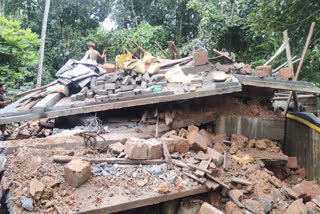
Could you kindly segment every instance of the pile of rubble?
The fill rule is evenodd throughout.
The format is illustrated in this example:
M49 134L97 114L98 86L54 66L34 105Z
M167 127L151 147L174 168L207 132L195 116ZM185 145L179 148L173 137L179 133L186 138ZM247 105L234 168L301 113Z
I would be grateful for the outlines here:
M97 102L106 102L109 100L116 100L120 98L128 97L132 97L138 95L142 95L153 94L154 92L153 90L155 85L165 86L167 83L164 74L159 74L151 75L147 72L143 74L139 74L133 71L129 72L119 70L115 72L111 73L107 73L100 76L91 78L90 87L85 87L78 93L71 96L71 101L81 101L86 99L84 98L92 98L94 97Z
M54 119L39 119L41 120L36 120L32 121L24 122L19 126L18 122L12 125L14 126L9 126L7 130L5 131L7 132L9 137L6 139L11 140L20 139L24 139L32 137L41 137L39 138L50 136L52 133L55 123Z
M195 187L199 185L206 185L213 193L216 199L212 201L208 200L195 213L276 213L318 213L320 186L304 179L304 169L299 169L295 158L289 158L283 154L277 143L267 139L257 140L234 134L230 139L225 134L215 135L195 126L189 126L188 129L173 130L164 134L160 138L143 139L129 138L125 144L119 143L111 144L106 153L100 153L94 150L80 149L70 151L60 148L48 150L40 149L18 148L15 154L9 155L1 183L2 189L10 193L10 198L13 203L11 209L22 209L44 213L52 213L79 212L85 205L86 201L79 201L79 191L89 187L88 201L93 199L95 206L99 206L106 197L111 200L117 196L128 197L129 200L151 192L163 194ZM68 163L65 167L60 163Z

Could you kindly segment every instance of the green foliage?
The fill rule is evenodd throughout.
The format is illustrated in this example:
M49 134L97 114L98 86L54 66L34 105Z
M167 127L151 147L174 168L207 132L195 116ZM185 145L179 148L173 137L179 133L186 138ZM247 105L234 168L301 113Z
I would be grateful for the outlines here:
M114 62L116 55L126 53L126 49L133 51L137 47L130 41L134 40L146 50L155 56L163 56L153 41L158 41L161 45L166 46L167 35L166 31L160 26L152 26L146 23L141 23L137 28L129 29L131 30L126 29L118 30L114 32L108 32L101 26L97 31L93 31L82 41L79 42L83 44L86 41L90 40L94 41L100 52L100 54L105 47L107 51L108 61L112 61Z
M9 20L3 17L0 17L0 81L5 83L9 85L9 87L16 87L32 81L36 76L36 68L38 57L38 49L40 45L40 41L37 34L33 33L30 29L21 29L21 24L17 21Z

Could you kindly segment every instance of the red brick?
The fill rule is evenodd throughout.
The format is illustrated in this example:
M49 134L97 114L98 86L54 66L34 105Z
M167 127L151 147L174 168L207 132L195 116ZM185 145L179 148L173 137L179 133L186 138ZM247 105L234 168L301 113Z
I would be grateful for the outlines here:
M295 157L288 157L287 167L291 169L297 169L298 167L297 158Z
M228 73L231 71L231 66L225 65L219 64L221 63L217 63L216 62L215 67L217 71L222 71Z
M193 64L196 66L208 64L209 60L208 62L208 52L205 50L198 50L200 51L195 51L193 54Z
M116 71L116 65L112 64L104 64L101 66L105 71L106 69L107 73L111 73Z
M190 148L194 151L198 151L203 150L201 151L206 151L208 146L208 139L199 134L199 132L195 131L189 132L189 133L187 138L189 142Z
M205 202L204 202L201 207L198 213L199 214L222 214L224 213L211 205Z
M320 186L313 181L307 181L305 180L300 183L294 186L292 189L296 193L299 198L303 198L305 202L306 201L310 201L313 198L320 194Z
M189 125L188 128L188 132L191 133L193 131L197 131L198 133L199 129L198 127L193 125Z
M90 178L91 170L91 165L89 162L76 159L77 160L73 160L67 164L66 165L64 170L65 176L64 174L65 180L66 182L73 187L77 187L84 183Z
M169 137L175 140L175 151L180 153L184 153L188 152L190 148L189 141L187 139L176 136L172 135L174 136L171 136Z
M278 75L279 78L284 79L286 80L294 78L293 77L293 72L291 68L287 67L283 68L281 68Z
M234 203L232 201L228 201L226 204L226 209L225 207L226 213L227 214L241 214L243 213L241 209Z
M257 66L255 70L255 71L252 72L252 75L262 78L267 77L271 77L272 75L272 66L270 65L266 65L268 66Z
M161 138L162 141L167 144L167 145L169 152L169 153L173 153L175 150L175 141L176 143L175 139L171 138Z
M299 172L299 176L301 179L305 179L306 177L306 173L305 168L301 168L297 171Z

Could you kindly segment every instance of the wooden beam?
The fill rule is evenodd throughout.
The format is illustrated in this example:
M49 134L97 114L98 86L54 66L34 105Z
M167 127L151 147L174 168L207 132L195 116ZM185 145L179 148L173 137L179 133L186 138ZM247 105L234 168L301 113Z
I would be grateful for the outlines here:
M298 66L297 71L295 75L293 80L295 80L295 82L298 78L303 65L304 59L311 40L312 35L314 30L315 23L314 21L311 25L307 39L305 45L301 58L301 59ZM290 102L291 102L292 94L293 94L291 90L287 101L287 105L284 112L285 116L286 116Z
M293 73L294 69L293 64L292 62L290 46L289 41L287 30L283 32L285 46L286 50L286 54L289 68L290 68ZM295 91L293 91L294 102L295 110L295 111L299 112L298 101L297 96ZM294 73L293 74L294 76Z
M23 92L16 95L15 94L15 98L23 96L30 93L35 92L40 90L45 89L58 83L58 81L56 80L46 85L39 87Z
M155 43L164 55L167 59L170 59L169 55L165 52L157 41L155 41Z
M320 94L320 88L319 88L315 86L311 83L302 81L291 81L272 78L261 78L245 75L234 75L240 82L243 85L247 85L252 86L269 88L280 89L295 91L310 92L308 93Z

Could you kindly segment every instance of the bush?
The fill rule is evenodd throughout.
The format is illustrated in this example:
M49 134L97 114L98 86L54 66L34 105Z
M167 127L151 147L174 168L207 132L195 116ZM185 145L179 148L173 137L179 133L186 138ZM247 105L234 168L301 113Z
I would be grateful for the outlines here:
M38 53L38 49L40 45L41 41L38 39L38 35L34 33L29 29L21 29L21 25L19 21L9 20L3 17L0 17L0 81L6 83L10 87L16 88L25 85L31 85L35 82L37 73Z

